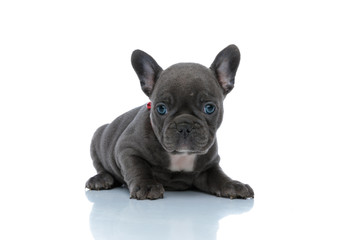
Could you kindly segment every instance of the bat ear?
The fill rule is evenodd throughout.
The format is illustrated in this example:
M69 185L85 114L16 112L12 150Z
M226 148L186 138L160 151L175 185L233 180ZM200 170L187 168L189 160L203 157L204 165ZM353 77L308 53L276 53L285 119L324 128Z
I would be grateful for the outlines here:
M132 54L131 58L131 62L134 69L140 81L141 87L144 93L145 93L149 98L151 94L155 85L157 79L162 71L162 69L152 57L146 53L140 50L135 50Z
M211 69L213 70L221 87L222 87L225 95L227 94L233 89L236 72L238 68L240 61L240 52L236 45L230 45L229 46L222 50L216 57L210 68Z

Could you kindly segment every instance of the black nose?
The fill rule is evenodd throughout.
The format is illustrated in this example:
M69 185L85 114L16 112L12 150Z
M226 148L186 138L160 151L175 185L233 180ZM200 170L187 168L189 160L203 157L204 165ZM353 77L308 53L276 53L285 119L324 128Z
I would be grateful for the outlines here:
M178 133L182 135L185 139L191 132L193 127L192 128L192 124L185 122L180 123L176 124L177 129Z

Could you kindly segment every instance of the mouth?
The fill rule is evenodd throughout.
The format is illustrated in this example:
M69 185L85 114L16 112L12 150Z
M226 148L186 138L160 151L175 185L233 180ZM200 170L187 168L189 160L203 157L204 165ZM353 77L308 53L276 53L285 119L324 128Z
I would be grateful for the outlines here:
M206 143L198 141L194 141L194 138L190 139L180 138L166 138L165 136L164 141L162 141L163 148L169 153L174 154L194 154L201 155L206 154L212 145L207 142Z

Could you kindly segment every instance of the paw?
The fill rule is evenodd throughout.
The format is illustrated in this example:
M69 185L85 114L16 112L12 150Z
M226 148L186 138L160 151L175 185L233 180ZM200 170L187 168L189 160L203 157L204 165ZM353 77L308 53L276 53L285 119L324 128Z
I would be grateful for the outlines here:
M148 182L144 181L144 182L134 184L134 186L130 192L130 198L132 199L136 199L141 200L148 199L152 200L162 198L165 191L162 185L155 182L150 181Z
M90 178L86 183L86 188L90 189L91 190L102 190L109 189L113 188L115 184L115 180L114 179L109 173L105 172L97 174L93 177Z
M221 189L220 196L232 199L236 198L240 198L244 199L249 198L254 198L254 192L250 186L246 184L244 184L238 181L229 181L224 184Z

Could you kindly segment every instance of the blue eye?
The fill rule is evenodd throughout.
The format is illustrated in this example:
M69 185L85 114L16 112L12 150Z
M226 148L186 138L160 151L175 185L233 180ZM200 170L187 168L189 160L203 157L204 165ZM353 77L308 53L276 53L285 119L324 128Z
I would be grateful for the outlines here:
M161 115L165 115L167 113L167 109L165 105L163 104L159 104L156 109L157 109L157 112Z
M204 112L207 114L211 114L215 111L216 107L214 104L211 104L209 103L205 105L204 108Z

